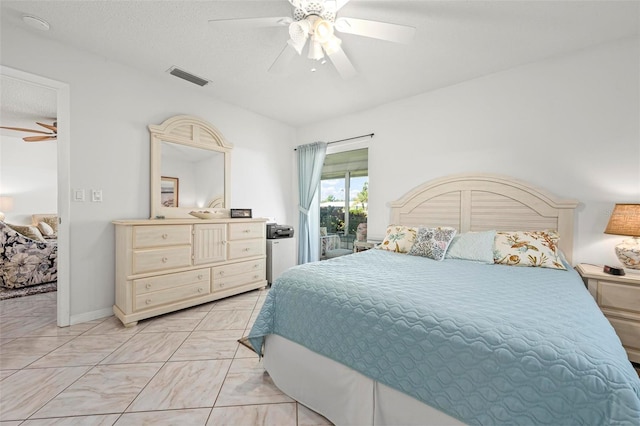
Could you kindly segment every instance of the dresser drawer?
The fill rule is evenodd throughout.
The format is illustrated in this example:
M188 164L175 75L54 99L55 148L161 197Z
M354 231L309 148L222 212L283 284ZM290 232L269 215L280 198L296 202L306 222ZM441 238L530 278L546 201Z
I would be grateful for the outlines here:
M614 328L624 346L631 349L640 350L640 323L623 319L607 317Z
M157 247L177 245L186 245L191 243L191 225L162 225L160 226L137 226L133 227L133 248L140 248Z
M210 285L210 269L202 269L184 272L176 273L141 279L134 280L134 291L136 295L141 295L152 292L170 289L190 284L200 284L208 286Z
M257 256L264 255L266 248L266 242L262 238L257 240L251 240L229 241L228 244L228 259L237 259L247 257Z
M262 222L257 223L251 222L245 222L241 223L229 223L229 240L241 240L259 238L263 238L265 234L265 224Z
M640 286L633 286L624 284L605 281L599 281L598 284L598 304L602 307L635 312L640 313Z
M266 265L264 259L258 259L258 260L226 265L212 268L214 278L224 278L245 273L252 272L264 272Z
M213 283L213 292L218 291L236 287L258 281L265 280L265 273L264 269L259 271L251 271L236 275L228 277L220 278L216 277L214 272Z
M160 291L143 294L136 296L134 310L138 311L155 307L165 304L172 303L188 299L205 295L210 293L210 287L209 283L196 283Z
M137 250L133 252L133 266L132 270L134 274L165 270L182 267L187 267L191 265L191 246L181 246L179 247L161 248L157 249Z

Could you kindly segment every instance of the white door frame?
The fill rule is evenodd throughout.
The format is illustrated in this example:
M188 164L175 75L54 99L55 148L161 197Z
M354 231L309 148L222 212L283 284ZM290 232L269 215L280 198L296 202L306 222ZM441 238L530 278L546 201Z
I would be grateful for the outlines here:
M57 326L62 327L70 325L70 142L70 88L68 84L8 67L0 65L0 75L22 81L28 84L40 86L57 91L57 120L59 125L57 135L57 174L58 178L57 211L60 222L58 226L58 235L57 239L58 249L57 265L58 269L57 280Z

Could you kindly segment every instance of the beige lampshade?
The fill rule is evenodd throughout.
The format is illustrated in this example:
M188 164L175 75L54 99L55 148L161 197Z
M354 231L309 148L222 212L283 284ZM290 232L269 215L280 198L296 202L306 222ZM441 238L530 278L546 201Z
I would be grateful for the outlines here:
M4 213L13 210L13 198L8 196L0 196L0 221L4 221L6 217Z
M640 204L616 204L610 218L604 233L609 234L640 237Z

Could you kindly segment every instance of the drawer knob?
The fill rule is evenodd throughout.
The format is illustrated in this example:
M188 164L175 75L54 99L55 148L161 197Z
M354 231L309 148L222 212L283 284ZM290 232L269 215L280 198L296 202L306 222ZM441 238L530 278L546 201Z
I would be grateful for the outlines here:
M163 263L165 263L169 260L168 259L167 257L163 257L162 260Z
M255 264L254 267L254 269L257 269L259 266L259 264Z
M147 305L151 303L153 301L150 299L146 299L145 303L147 304Z
M219 270L219 275L222 276L226 273L222 270L220 272Z
M146 286L147 289L150 289L152 287L151 283L147 283Z
M168 234L164 233L163 235L162 233L162 238L165 239L169 238L168 237Z
M222 242L223 245L226 245L227 243L226 239L225 241L224 239Z
M258 275L254 275L254 278L257 279L261 276Z
M250 229L246 229L242 232L249 233L251 232Z
M202 293L203 292L203 288L199 287L201 288L198 288L198 293Z
M250 251L250 248L244 248L243 252L244 251L246 252Z
M200 274L196 277L200 280L202 280L203 276L204 275Z
M224 283L220 283L220 288L224 288L225 284Z

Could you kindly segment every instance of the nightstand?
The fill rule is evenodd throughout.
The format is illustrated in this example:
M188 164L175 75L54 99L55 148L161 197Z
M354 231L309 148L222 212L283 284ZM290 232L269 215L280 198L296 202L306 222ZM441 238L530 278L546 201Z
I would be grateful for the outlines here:
M589 291L614 328L627 352L629 359L636 363L640 363L640 274L634 274L628 273L623 276L617 276L604 273L601 266L586 264L579 264L576 269L585 281Z
M374 247L376 244L372 242L360 241L355 241L354 244L354 253L365 251L370 249Z

